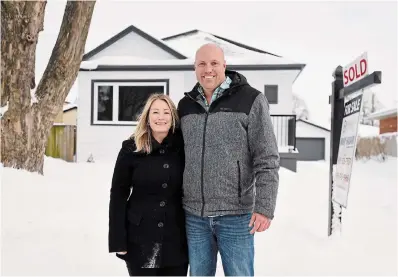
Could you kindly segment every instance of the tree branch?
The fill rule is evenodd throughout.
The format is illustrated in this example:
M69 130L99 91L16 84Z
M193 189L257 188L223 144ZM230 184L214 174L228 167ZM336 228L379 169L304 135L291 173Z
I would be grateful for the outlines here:
M54 115L59 111L54 109L54 105L61 107L77 76L82 58L84 53L84 48L86 41L94 8L95 1L68 1L66 5L63 19L58 37L48 64L36 91L36 96L39 101L41 109L48 109Z
M25 79L29 79L28 85L31 83L31 78L34 74L34 59L29 58L35 56L38 33L43 29L44 14L46 3L45 1L2 1L1 4L1 76L1 106L5 106L7 102L10 102L10 107L18 109L23 109L30 104L30 86L22 88L15 84L19 83L23 84Z

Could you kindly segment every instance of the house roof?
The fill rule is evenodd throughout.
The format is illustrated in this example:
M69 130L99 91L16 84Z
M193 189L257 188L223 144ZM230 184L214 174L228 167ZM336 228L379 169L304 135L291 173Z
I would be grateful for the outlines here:
M99 71L124 71L126 70L131 71L135 70L152 71L168 71L166 70L179 71L194 70L193 63L194 65L194 60L190 58L182 60L170 60L172 59L161 60L145 59L127 56L107 56L92 60L81 62L80 71L90 71L94 70ZM305 66L304 64L290 63L288 61L280 60L274 57L268 58L270 56L265 56L261 59L246 59L240 58L230 59L227 68L233 70L302 70Z
M281 56L253 47L240 43L224 37L222 37L213 33L208 33L211 35L217 38L225 41L248 50L249 50L260 53L265 54L271 55L277 57L281 57ZM196 34L203 31L197 30L199 29L195 29L193 30L181 33L171 36L166 37L161 40L166 41L168 41L179 37L188 36L194 34Z
M83 55L83 59L81 60L85 61L111 45L125 36L132 32L134 32L146 39L165 51L179 59L183 59L187 58L187 57L173 49L162 41L157 39L136 27L132 25L129 26L103 43L89 52Z
M397 116L397 107L393 107L395 108L391 108L383 109L379 111L373 113L365 117L368 119L372 119L377 120L392 117Z
M371 126L362 124L358 124L358 128L357 135L361 137L376 136L378 135L378 127L374 126ZM324 127L307 120L299 119L298 118L297 122L300 121L307 124L325 131L330 132L330 128Z
M65 112L73 109L77 109L77 105L76 104L68 103L69 104L65 104L63 107L63 112Z
M297 70L299 75L305 66L305 64L296 62L265 51L236 42L213 34L195 30L165 38L164 42L156 39L146 34L134 26L130 26L115 36L85 55L80 67L80 71L131 71L135 70L144 71L180 71L193 70L194 58L194 54L197 48L210 41L218 44L223 48L228 60L227 68L233 70ZM151 40L158 45L175 52L179 55L180 59L168 59L158 60L129 56L104 56L94 60L87 60L92 56L99 52L132 31L141 34ZM187 37L182 34L193 34Z
M330 132L330 129L327 128L319 125L307 120L302 119L298 119L297 121L296 119L296 122L300 121L307 124L320 129Z

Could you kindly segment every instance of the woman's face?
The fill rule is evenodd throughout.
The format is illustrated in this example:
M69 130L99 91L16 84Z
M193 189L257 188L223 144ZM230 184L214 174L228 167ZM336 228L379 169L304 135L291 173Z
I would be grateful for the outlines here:
M155 100L152 104L149 113L149 121L150 127L154 135L155 134L168 133L171 127L172 119L171 111L167 103L163 100Z

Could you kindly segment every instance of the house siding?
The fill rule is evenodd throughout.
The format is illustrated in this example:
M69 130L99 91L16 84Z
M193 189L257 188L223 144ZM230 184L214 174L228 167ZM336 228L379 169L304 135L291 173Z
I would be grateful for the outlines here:
M63 115L63 123L67 125L76 125L77 112L77 108L75 108L64 112Z
M397 116L393 116L395 117L391 117L383 119L380 120L379 131L380 134L388 133L393 132L397 132Z
M123 140L127 138L134 132L135 126L117 126L91 125L92 102L91 93L91 80L132 80L169 79L169 95L176 105L184 95L184 92L190 91L196 82L195 71L190 71L80 71L78 80L79 90L78 106L79 106L77 119L78 123L77 132L77 161L86 161L91 154L95 160L112 160L116 158L119 149ZM274 84L278 85L279 100L278 104L270 104L270 110L271 114L292 114L293 103L292 98L292 83L298 72L292 70L267 70L263 71L240 71L247 79L250 84L255 88L263 92L265 84Z

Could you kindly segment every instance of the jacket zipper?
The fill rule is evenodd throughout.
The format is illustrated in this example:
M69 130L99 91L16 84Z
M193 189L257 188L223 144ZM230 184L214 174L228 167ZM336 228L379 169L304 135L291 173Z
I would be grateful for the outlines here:
M185 93L189 98L199 105L204 109L206 113L205 118L203 136L202 150L201 167L201 188L202 204L201 215L203 218L204 214L204 208L205 204L204 193L204 163L205 143L205 137L206 133L207 121L210 109L211 106L215 103L219 101L219 99L226 95L225 93L219 97L212 103L210 105L207 110L199 103L188 93ZM231 87L225 91L227 91L240 86L238 85L239 86ZM240 184L239 186L239 191L240 189ZM240 202L240 197L239 200Z
M237 161L238 171L238 194L239 202L241 205L241 176L240 163L241 162Z
M202 151L201 170L201 186L202 202L202 206L201 215L203 218L204 214L204 207L205 203L204 194L204 162L205 144L205 137L206 133L207 121L209 113L207 111L206 113L204 125L203 140Z
M209 113L205 108L201 105L187 93L186 95L196 103L202 107L205 111L206 112L205 117L204 127L203 136L202 148L201 167L201 190L202 202L201 215L203 218L204 212L205 201L204 196L204 162L205 144L205 137L206 133L207 121Z

